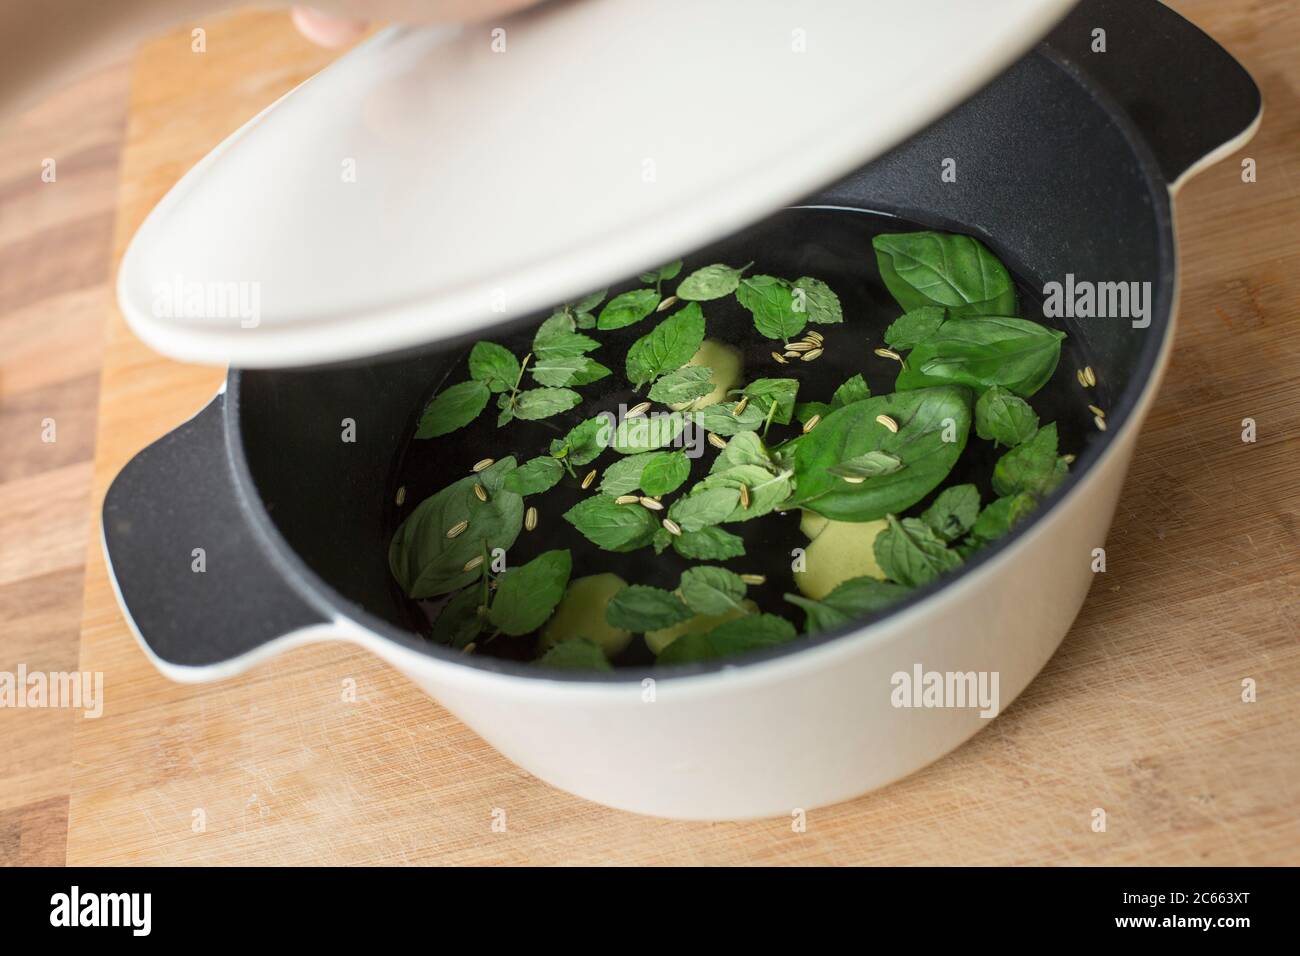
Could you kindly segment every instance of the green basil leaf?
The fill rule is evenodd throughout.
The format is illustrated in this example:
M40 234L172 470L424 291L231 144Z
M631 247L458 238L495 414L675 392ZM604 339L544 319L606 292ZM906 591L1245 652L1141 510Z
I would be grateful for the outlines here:
M903 461L895 455L879 450L873 450L832 466L828 469L829 473L840 477L853 478L871 478L893 474L903 467Z
M532 459L508 474L502 484L505 489L521 496L541 493L553 487L563 476L564 470L559 460L549 456L541 456Z
M900 521L890 513L887 517L888 527L877 535L873 544L874 557L889 579L909 587L919 587L929 583L944 573L960 566L963 561L958 553L949 549L944 541L929 525L918 519L906 518Z
M591 337L575 332L576 324L575 316L567 312L557 312L547 319L538 329L534 336L532 352L538 361L581 355L598 348L600 343Z
M732 487L716 487L711 489L695 490L690 494L677 499L669 508L668 515L684 532L696 532L726 520L738 506L738 492Z
M676 594L659 588L639 585L629 585L613 596L606 608L606 620L611 626L638 633L670 627L693 616L693 612Z
M600 646L589 639L580 637L566 640L552 647L538 659L537 664L546 668L569 670L611 671L612 667Z
M591 543L607 550L624 552L643 547L650 542L659 524L649 510L637 505L618 505L608 495L598 494L580 502L563 515L564 519L574 526Z
M861 374L857 374L844 382L834 393L831 404L832 408L839 408L871 397L870 389Z
M879 235L872 239L880 272L886 287L905 311L931 305L948 307L954 317L981 315L1015 315L1018 310L1014 283L1002 263L979 241L969 236L925 231L921 232Z
M585 465L596 459L608 445L612 436L612 415L605 413L585 420L572 428L563 438L552 441L550 450L553 457L563 459L575 467Z
M688 413L691 419L698 427L722 436L733 436L745 431L755 431L763 426L767 411L752 404L746 406L738 416L734 413L738 403L734 402L712 404Z
M681 271L683 263L680 259L653 270L643 273L639 277L640 281L647 284L657 284L675 278Z
M1018 445L1032 437L1039 427L1039 418L1026 401L1000 386L993 386L982 394L975 405L976 434L981 438L1011 447Z
M680 412L647 414L624 420L614 429L610 444L617 453L628 455L654 450L672 444L682 432L685 422Z
M489 613L489 621L504 634L515 636L529 633L540 627L551 615L563 596L572 571L572 559L568 548L545 552L520 567L508 569L498 577L496 591Z
M1031 493L1020 493L1015 495L999 498L992 502L982 510L971 531L970 539L977 543L990 542L1002 537L1036 508L1038 502Z
M712 369L704 366L685 366L675 371L672 371L656 381L650 390L648 396L651 400L669 405L686 403L710 393L715 387L711 380Z
M784 595L786 600L804 609L806 613L804 632L811 634L833 630L880 611L907 596L909 589L901 585L868 577L858 577L844 581L819 601L790 593Z
M614 330L635 324L653 313L660 300L660 293L654 289L638 289L618 295L609 301L598 315L597 327L602 330Z
M585 355L551 357L538 360L532 367L531 372L535 380L542 385L551 386L585 385L590 384L612 374L609 368Z
M522 496L503 488L505 477L517 467L514 457L507 457L498 461L483 472L460 479L421 502L397 529L390 545L389 564L394 577L409 596L416 599L428 598L458 590L478 580L484 571L481 565L465 572L464 565L472 559L498 548L509 550L522 528L524 507ZM468 522L466 530L455 538L446 538L446 531L462 521ZM489 493L488 502L480 501L473 491L474 484L482 483Z
M421 414L414 437L418 439L429 439L445 435L470 423L482 412L490 396L489 386L480 381L470 380L443 389L430 401Z
M776 469L771 457L761 438L756 432L747 431L735 435L719 453L710 468L710 474L722 472L739 465L757 465L769 470Z
M750 614L724 623L706 633L687 633L673 641L658 655L656 662L661 665L691 663L729 657L755 650L773 647L794 639L797 635L794 626L786 619L770 614Z
M690 462L682 450L670 453L662 453L646 464L640 479L642 489L647 496L655 496L668 494L680 487L690 474Z
M1034 394L1050 379L1058 364L1064 333L1027 320L1005 317L990 317L948 321L910 352L896 382L898 391L945 384L965 385L980 391L999 384L1024 398Z
M755 328L768 339L790 340L802 331L807 321L807 313L795 312L792 285L785 280L767 275L758 275L742 280L737 291L737 300L752 313Z
M1008 496L1027 491L1037 496L1046 495L1056 487L1065 476L1065 470L1057 455L1058 436L1055 423L1050 423L1037 430L1032 437L1003 455L995 465L992 481L993 490L1000 496Z
M921 515L921 519L948 543L954 542L968 531L975 522L980 511L980 493L974 484L963 484L950 487L941 492L927 510Z
M801 277L793 282L794 303L796 311L803 311L810 322L822 324L842 323L843 319L842 307L837 295L832 291L826 283L812 277Z
M482 588L476 584L456 593L444 606L438 617L433 621L431 639L436 643L461 649L476 639L482 631L484 620L479 611L483 596Z
M732 610L740 609L747 587L738 574L720 567L706 565L689 568L682 574L679 589L683 601L695 613L707 615L720 615Z
M470 374L473 379L484 383L495 394L513 389L520 376L520 364L511 352L498 344L488 341L480 341L475 344L468 359Z
M946 320L946 310L939 306L922 306L906 313L891 324L887 329L884 335L885 342L894 349L911 349L931 336Z
M794 412L795 400L799 385L798 380L791 378L759 378L748 384L742 391L742 395L750 397L750 405L756 405L765 419L774 401L777 407L772 420L780 424L789 424Z
M745 556L744 541L738 536L715 526L708 526L696 531L683 531L682 535L672 536L671 543L677 553L683 557L694 560L711 560L716 561Z
M831 412L813 430L787 443L782 449L783 457L793 456L795 491L786 507L805 507L834 520L862 522L902 511L924 498L946 478L965 446L971 420L971 392L960 387L941 387L874 397ZM886 452L902 460L903 467L891 474L870 478L860 484L849 484L829 472L830 467L874 450ZM900 426L896 434L875 420L882 414L890 417Z
M752 263L736 269L722 264L710 265L695 271L680 283L676 291L677 298L687 301L707 301L722 298L736 291L742 274Z
M626 360L627 377L633 385L640 386L684 365L694 356L704 339L705 321L699 303L691 302L634 343L629 350Z
M537 388L524 391L518 393L513 407L514 416L523 420L536 420L546 418L573 408L581 402L581 396L575 391L565 388Z

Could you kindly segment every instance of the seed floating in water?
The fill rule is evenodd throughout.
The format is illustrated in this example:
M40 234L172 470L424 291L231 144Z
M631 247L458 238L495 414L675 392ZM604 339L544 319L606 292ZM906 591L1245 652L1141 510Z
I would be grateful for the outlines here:
M403 484L398 490L396 494L395 503L398 507L402 506L406 497L406 488Z
M780 353L773 351L771 354L772 358L779 364L788 364L787 359Z
M446 537L450 539L458 536L468 529L468 520L462 520L447 530Z
M639 417L645 415L651 407L649 400L638 404L629 409L625 415L625 419L629 419Z
M476 642L469 642L463 649L463 653L468 654L474 653L476 646Z
M669 308L677 302L677 296L670 296L662 301L660 303L656 308L656 312L661 312Z
M1094 422L1099 431L1107 431L1105 419L1099 416L1094 416Z
M639 498L639 502L643 507L656 512L664 509L662 503L651 497L643 496Z
M527 531L534 531L538 522L538 509L534 506L530 506L527 510L525 514L524 526Z
M865 482L866 478L861 476L842 476L842 480L850 484L860 484Z
M890 359L902 363L902 358L901 354L891 349L882 347L874 350L874 354L880 357Z
M662 522L662 526L671 534L675 536L679 536L683 533L681 527L671 519L665 517Z
M739 486L739 498L740 504L743 509L748 509L750 506L750 495L748 486L742 482Z
M823 336L819 333L815 331L808 331L805 336L805 339L820 345L824 342Z
M802 361L807 362L814 361L822 356L824 350L820 348L816 348L812 350L805 352L802 357Z
M723 438L715 433L708 433L708 442L721 450L727 447L727 441Z
M488 502L488 493L485 487L479 483L474 484L474 494L481 502Z
M624 505L638 503L640 499L639 496L629 494L627 495L622 495L615 498L615 503L619 505Z
M478 567L483 563L484 559L482 555L479 555L472 558L463 565L463 571L467 572L473 570Z
M731 413L733 417L738 417L743 413L749 402L749 396L743 396L736 404Z
M784 357L788 359L793 358L798 358L800 354L799 352L792 351L788 351L784 353Z
M1084 368L1077 371L1076 376L1079 382L1083 387L1087 388L1095 386L1097 382L1096 376L1090 366L1085 366Z
M766 583L766 577L761 574L746 573L738 576L748 585L760 586Z
M1095 405L1090 404L1088 407L1091 412L1097 417L1104 418L1106 414L1104 410Z
M473 466L472 471L474 473L478 473L483 471L495 463L495 459L490 458L486 458L479 461Z
M597 469L591 469L583 479L581 483L581 489L588 489L595 479L598 473Z
M876 417L876 422L880 424L892 432L896 434L899 430L898 423L888 415L882 414Z
M821 414L814 414L802 427L802 432L805 434L812 431L821 420Z
M797 353L802 352L808 352L817 348L815 343L804 341L799 341L787 344L786 349Z
M1073 454L1067 454L1062 456L1061 455L1061 460L1067 465L1073 464L1077 457Z

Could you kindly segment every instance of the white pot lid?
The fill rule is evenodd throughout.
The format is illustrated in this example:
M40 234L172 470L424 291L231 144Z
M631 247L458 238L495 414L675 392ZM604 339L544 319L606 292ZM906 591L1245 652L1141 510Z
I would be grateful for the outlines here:
M160 352L187 361L255 367L294 366L381 354L483 329L496 322L567 301L725 236L866 163L949 110L1025 52L1074 4L1066 0L582 0L548 4L495 25L387 29L258 114L187 173L149 215L128 247L117 282L121 309L138 335Z

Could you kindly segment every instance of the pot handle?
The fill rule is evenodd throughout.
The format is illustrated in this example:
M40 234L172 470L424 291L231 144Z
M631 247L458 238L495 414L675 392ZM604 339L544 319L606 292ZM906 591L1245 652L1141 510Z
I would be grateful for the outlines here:
M1083 0L1044 41L1066 67L1088 75L1118 103L1145 139L1171 188L1177 188L1183 179L1242 146L1252 136L1262 108L1260 90L1243 66L1206 33L1157 0Z
M322 629L330 620L298 595L265 549L243 506L227 452L224 390L194 417L137 454L116 477L107 492L102 511L103 543L118 601L139 642L162 672L173 679L189 681L211 680L239 672L254 661L253 652L290 635L298 639L329 636Z

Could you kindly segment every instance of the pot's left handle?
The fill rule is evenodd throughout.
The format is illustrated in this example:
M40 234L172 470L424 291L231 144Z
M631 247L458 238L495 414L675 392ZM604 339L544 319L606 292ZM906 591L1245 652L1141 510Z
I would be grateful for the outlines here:
M142 646L166 676L183 681L211 680L239 672L277 645L327 636L328 619L298 595L261 543L241 502L226 448L224 391L196 416L140 452L123 468L108 490L102 511L104 546L119 603Z

